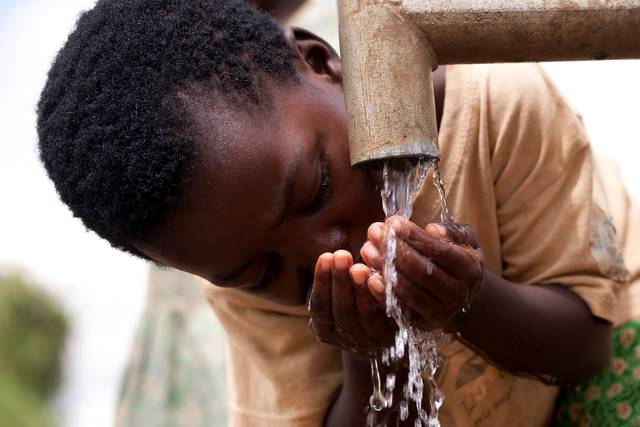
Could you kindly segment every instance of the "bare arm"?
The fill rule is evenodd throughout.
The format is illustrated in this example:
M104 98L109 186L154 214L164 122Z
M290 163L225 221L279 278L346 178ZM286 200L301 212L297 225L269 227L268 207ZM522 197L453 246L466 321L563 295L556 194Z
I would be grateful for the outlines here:
M610 323L593 316L584 301L574 293L562 287L551 285L519 286L487 271L483 285L473 298L467 314L461 314L454 327L459 333L461 341L504 370L517 374L534 376L544 381L559 384L576 384L592 376L605 367L610 356L612 327Z

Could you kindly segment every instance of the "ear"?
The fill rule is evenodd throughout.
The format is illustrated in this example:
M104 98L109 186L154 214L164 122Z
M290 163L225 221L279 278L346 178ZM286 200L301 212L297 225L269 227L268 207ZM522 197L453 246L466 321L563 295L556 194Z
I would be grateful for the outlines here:
M312 73L318 76L327 78L333 83L342 85L342 71L340 58L330 44L318 36L307 30L296 27L285 27L283 30L283 38L285 43L293 52L298 70L303 73Z

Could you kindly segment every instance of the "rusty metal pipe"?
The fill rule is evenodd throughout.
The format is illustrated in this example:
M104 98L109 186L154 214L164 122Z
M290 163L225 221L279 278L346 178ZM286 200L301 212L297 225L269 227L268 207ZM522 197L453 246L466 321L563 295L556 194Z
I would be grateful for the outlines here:
M343 58L345 92L348 114L352 164L399 156L438 156L437 134L431 77L431 70L442 64L640 58L640 0L350 0L339 0L341 50Z

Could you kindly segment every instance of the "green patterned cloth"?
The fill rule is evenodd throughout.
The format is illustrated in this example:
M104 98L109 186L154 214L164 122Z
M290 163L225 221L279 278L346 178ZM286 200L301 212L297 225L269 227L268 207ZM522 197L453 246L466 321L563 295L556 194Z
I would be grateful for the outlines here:
M607 368L602 372L573 390L565 391L560 395L558 415L555 427L562 427L576 426L585 427L617 427L640 426L640 321L632 321L616 329L614 333L613 353L612 358Z
M227 409L225 339L221 327L208 305L199 284L193 276L174 270L163 270L152 267L150 275L147 306L137 334L123 381L116 418L115 427L223 427L227 425Z

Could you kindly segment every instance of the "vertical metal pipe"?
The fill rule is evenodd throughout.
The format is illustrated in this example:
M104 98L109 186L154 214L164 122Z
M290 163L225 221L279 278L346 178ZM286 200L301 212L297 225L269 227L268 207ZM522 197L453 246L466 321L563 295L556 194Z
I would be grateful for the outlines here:
M366 4L360 0L339 1L341 51L347 109L351 159L353 165L375 159L424 155L438 157L439 153L437 146L437 125L434 113L435 109L431 70L436 67L431 49L422 31L406 19L399 8L379 3Z

